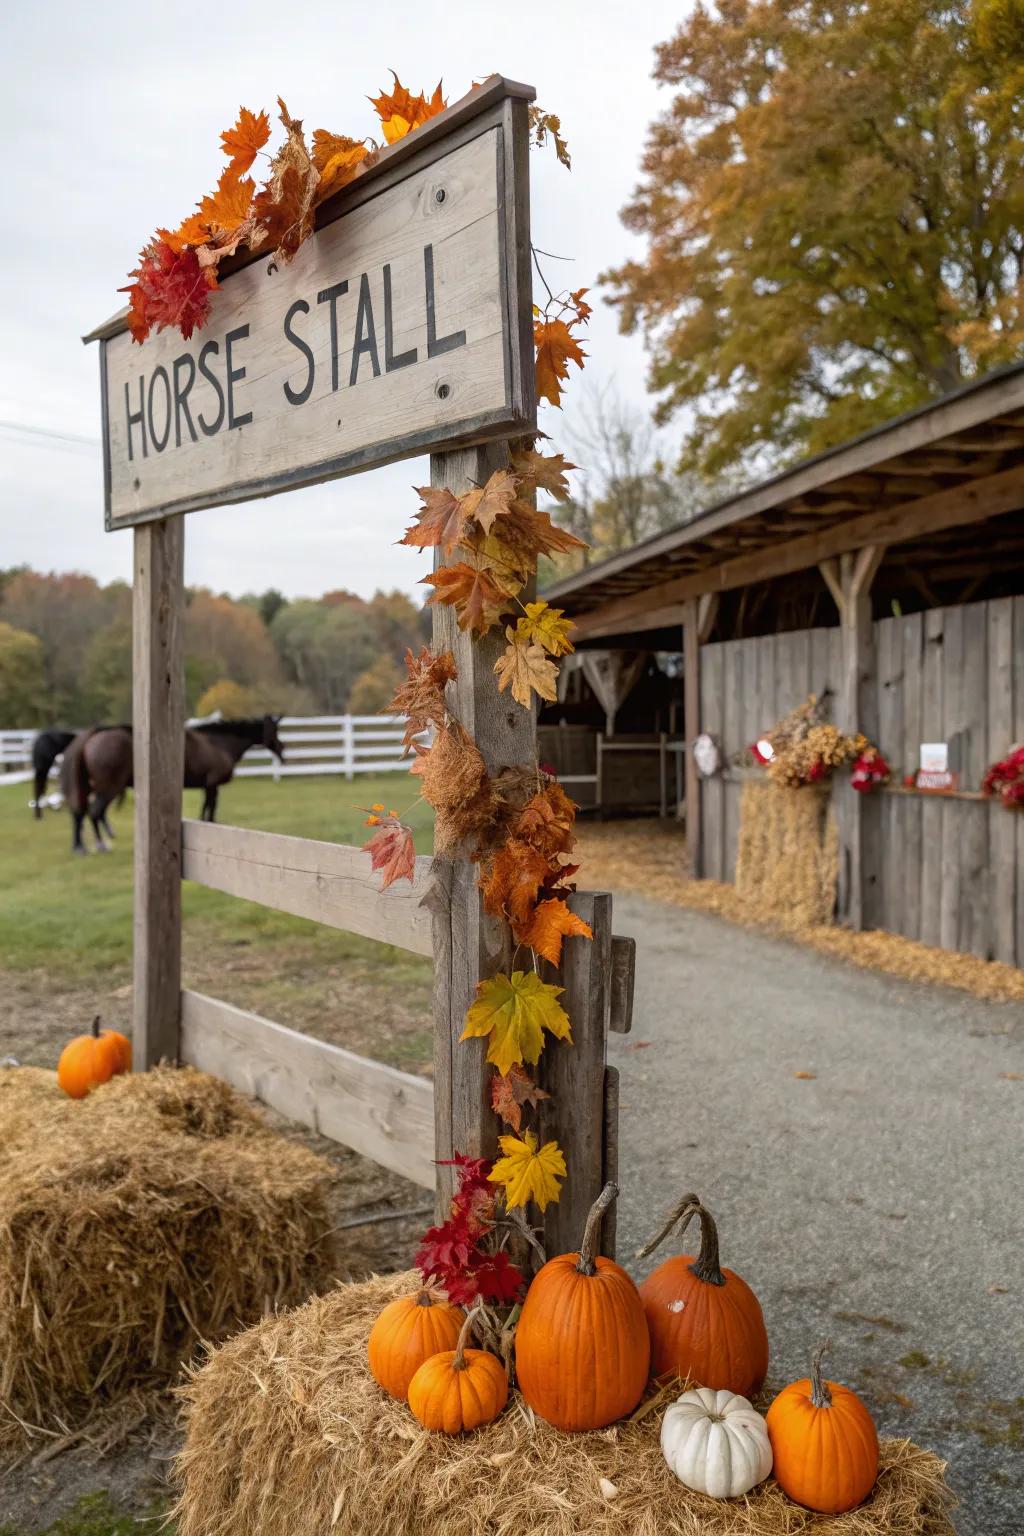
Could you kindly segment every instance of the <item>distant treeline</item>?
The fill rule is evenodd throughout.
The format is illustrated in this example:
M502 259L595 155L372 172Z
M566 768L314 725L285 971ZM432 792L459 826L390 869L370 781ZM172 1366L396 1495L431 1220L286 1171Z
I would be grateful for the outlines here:
M218 708L227 716L269 711L296 714L373 713L386 706L392 694L406 647L418 648L429 636L429 619L403 592L378 592L368 601L341 589L318 598L289 600L276 590L234 598L198 587L189 590L185 630L186 703L189 714L207 714ZM43 574L23 567L0 571L0 728L63 724L71 726L131 718L131 588L120 580L105 586L81 573Z

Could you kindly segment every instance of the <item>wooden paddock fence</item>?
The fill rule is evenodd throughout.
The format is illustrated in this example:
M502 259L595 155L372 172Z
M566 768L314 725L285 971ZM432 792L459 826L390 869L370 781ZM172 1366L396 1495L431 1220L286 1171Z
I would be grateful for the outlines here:
M892 784L876 793L877 884L867 926L877 926L935 946L1024 966L1024 817L981 795L981 783L986 767L1024 739L1024 597L1018 596L883 619L873 623L874 677L864 723L893 770ZM821 628L711 644L701 647L701 726L718 740L724 759L741 751L807 695L841 688L841 640L838 628ZM701 871L708 878L732 882L735 874L742 782L751 773L729 767L701 785ZM959 790L939 797L903 788L902 777L916 770L921 742L948 742L951 768L959 773Z

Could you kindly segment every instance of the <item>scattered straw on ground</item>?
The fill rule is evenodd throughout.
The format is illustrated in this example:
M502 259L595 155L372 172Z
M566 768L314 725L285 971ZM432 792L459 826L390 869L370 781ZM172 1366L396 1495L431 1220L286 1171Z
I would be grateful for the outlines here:
M407 1274L346 1286L288 1315L272 1318L230 1341L193 1375L185 1391L187 1438L178 1464L180 1536L411 1536L690 1536L872 1536L951 1536L950 1498L939 1459L905 1440L883 1440L880 1478L869 1502L843 1517L814 1516L787 1501L771 1480L745 1498L720 1502L688 1491L666 1469L659 1446L664 1393L630 1421L595 1434L565 1435L534 1419L515 1393L500 1420L471 1436L456 1439L420 1430L405 1404L389 1398L374 1383L366 1366L366 1343L373 1320L387 1301L413 1288L417 1277Z
M273 1308L305 1300L330 1274L327 1198L331 1169L322 1159L268 1131L254 1111L226 1085L190 1069L119 1077L79 1102L63 1096L52 1072L27 1067L0 1069L0 1437L15 1438L35 1430L65 1434L144 1389L168 1383L200 1339L216 1339Z
M685 847L681 828L671 821L634 821L588 825L580 830L578 850L581 864L579 883L585 889L628 890L689 909L703 911L746 925L771 931L858 966L882 971L910 980L952 986L992 1001L1024 1002L1024 971L1004 963L930 947L885 931L855 932L833 925L800 922L786 916L768 917L743 897L734 885L684 877Z

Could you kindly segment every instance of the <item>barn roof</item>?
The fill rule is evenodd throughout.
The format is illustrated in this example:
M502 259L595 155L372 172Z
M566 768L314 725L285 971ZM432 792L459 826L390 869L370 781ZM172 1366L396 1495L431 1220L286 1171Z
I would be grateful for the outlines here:
M574 616L582 639L656 628L677 619L682 604L705 593L730 591L771 577L790 574L870 544L900 546L911 561L925 546L934 556L955 529L1024 509L1024 364L1019 362L787 470L700 513L696 518L552 584L544 596ZM1013 520L1024 547L1024 521Z

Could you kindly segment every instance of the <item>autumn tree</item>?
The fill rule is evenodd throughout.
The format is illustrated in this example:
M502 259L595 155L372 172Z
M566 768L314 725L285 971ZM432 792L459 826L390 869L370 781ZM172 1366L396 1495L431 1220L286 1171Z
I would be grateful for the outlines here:
M710 471L741 463L773 462L824 449L1024 353L1024 123L1018 107L1024 83L1024 20L1017 0L721 0L714 8L701 3L657 54L655 78L675 92L671 107L650 129L640 185L623 215L626 225L647 239L647 254L607 275L625 332L643 328L651 351L650 387L661 395L660 419L685 412L684 465Z
M402 673L390 654L383 654L354 681L348 700L348 712L357 715L369 715L384 712L402 681Z
M37 636L0 620L0 728L19 729L41 724L45 717L45 657L43 644Z
M204 692L196 702L195 711L197 717L204 717L218 713L225 719L235 719L251 717L264 712L261 699L255 690L243 686L229 679L220 679Z

